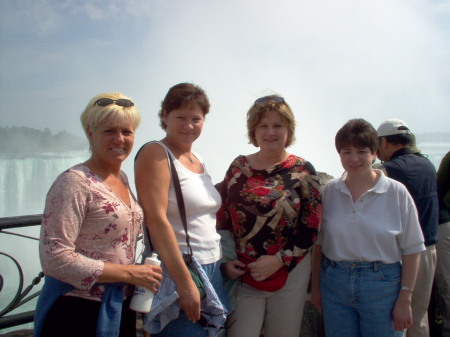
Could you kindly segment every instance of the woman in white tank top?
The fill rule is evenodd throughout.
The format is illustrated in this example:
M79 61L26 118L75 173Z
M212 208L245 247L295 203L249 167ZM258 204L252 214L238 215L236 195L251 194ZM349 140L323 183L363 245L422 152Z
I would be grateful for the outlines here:
M166 131L166 136L159 142L149 142L138 154L135 164L136 187L139 199L144 211L145 222L150 234L154 248L158 253L165 267L175 283L182 311L179 317L168 324L157 336L208 336L207 331L199 324L201 305L199 292L187 268L180 252L188 252L186 245L186 237L181 220L174 190L167 156L172 155L179 178L185 205L190 243L194 255L208 275L220 299L227 302L221 279L220 267L218 262L221 257L220 238L215 229L216 215L221 203L221 198L215 188L200 156L192 151L192 145L201 134L205 117L209 110L209 101L204 91L196 85L181 82L170 89L161 105L159 115L161 128Z

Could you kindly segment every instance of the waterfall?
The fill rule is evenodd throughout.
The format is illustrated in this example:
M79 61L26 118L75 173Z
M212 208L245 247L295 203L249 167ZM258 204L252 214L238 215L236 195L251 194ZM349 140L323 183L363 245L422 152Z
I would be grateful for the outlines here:
M89 151L74 151L62 153L39 153L10 155L0 154L0 217L39 214L43 212L47 192L58 175L67 169L89 158ZM23 268L25 280L25 286L29 285L31 281L41 270L38 251L38 242L33 240L4 234L0 234L0 250L14 257ZM1 275L4 279L4 287L0 293L0 311L12 299L17 289L18 279L18 272L14 264L4 256L0 256ZM40 225L28 228L19 228L8 231L39 238ZM36 299L12 312L17 313L35 309ZM0 334L12 330L18 329L16 328L0 330ZM32 324L28 324L20 328L32 328ZM39 283L37 290L43 285Z
M2 155L0 158L0 191L1 195L0 210L0 217L24 215L43 213L46 195L53 182L60 173L72 166L78 163L85 161L89 156L88 151L74 151L63 153L38 153L14 155Z

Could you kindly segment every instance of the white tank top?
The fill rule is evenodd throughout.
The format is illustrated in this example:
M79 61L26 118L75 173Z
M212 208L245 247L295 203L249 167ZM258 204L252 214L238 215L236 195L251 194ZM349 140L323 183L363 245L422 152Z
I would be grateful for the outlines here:
M216 214L220 207L221 203L221 199L220 195L215 188L208 173L201 157L196 153L194 153L199 160L203 167L204 172L200 174L192 172L183 166L163 143L159 142L172 156L179 178L185 206L188 231L190 238L190 243L194 255L200 264L208 264L216 262L221 258L220 237L216 230ZM172 179L171 182L169 192L167 215L168 219L172 226L175 233L180 250L184 252L188 252L185 233L180 216L175 192Z

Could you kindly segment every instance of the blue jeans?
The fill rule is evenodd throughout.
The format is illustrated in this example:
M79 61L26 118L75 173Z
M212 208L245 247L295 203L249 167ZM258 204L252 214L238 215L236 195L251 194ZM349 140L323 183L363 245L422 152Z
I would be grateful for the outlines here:
M396 337L403 336L404 331L395 331L393 322L392 313L399 291L402 271L400 262L392 264L384 264L380 262L356 262L334 261L324 258L321 268L320 281L321 294L326 336L331 337L381 337Z
M152 334L152 337L206 337L209 335L206 327L202 326L201 320L193 324L187 317L183 310L181 310L178 318L170 322L162 331L157 334ZM204 265L201 265L208 277L223 305L229 310L230 307L227 294L224 288L220 268L220 259L218 262Z

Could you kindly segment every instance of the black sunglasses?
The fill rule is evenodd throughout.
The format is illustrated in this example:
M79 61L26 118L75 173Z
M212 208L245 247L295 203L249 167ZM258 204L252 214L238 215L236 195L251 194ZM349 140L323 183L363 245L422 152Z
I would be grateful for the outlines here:
M124 107L129 107L134 106L134 104L131 100L127 99L119 99L115 100L108 98L100 98L102 99L98 99L94 104L94 105L105 106L115 103L116 105Z
M283 97L275 96L267 96L259 98L253 103L256 104L261 104L266 103L272 101L276 103L285 103L285 101Z

